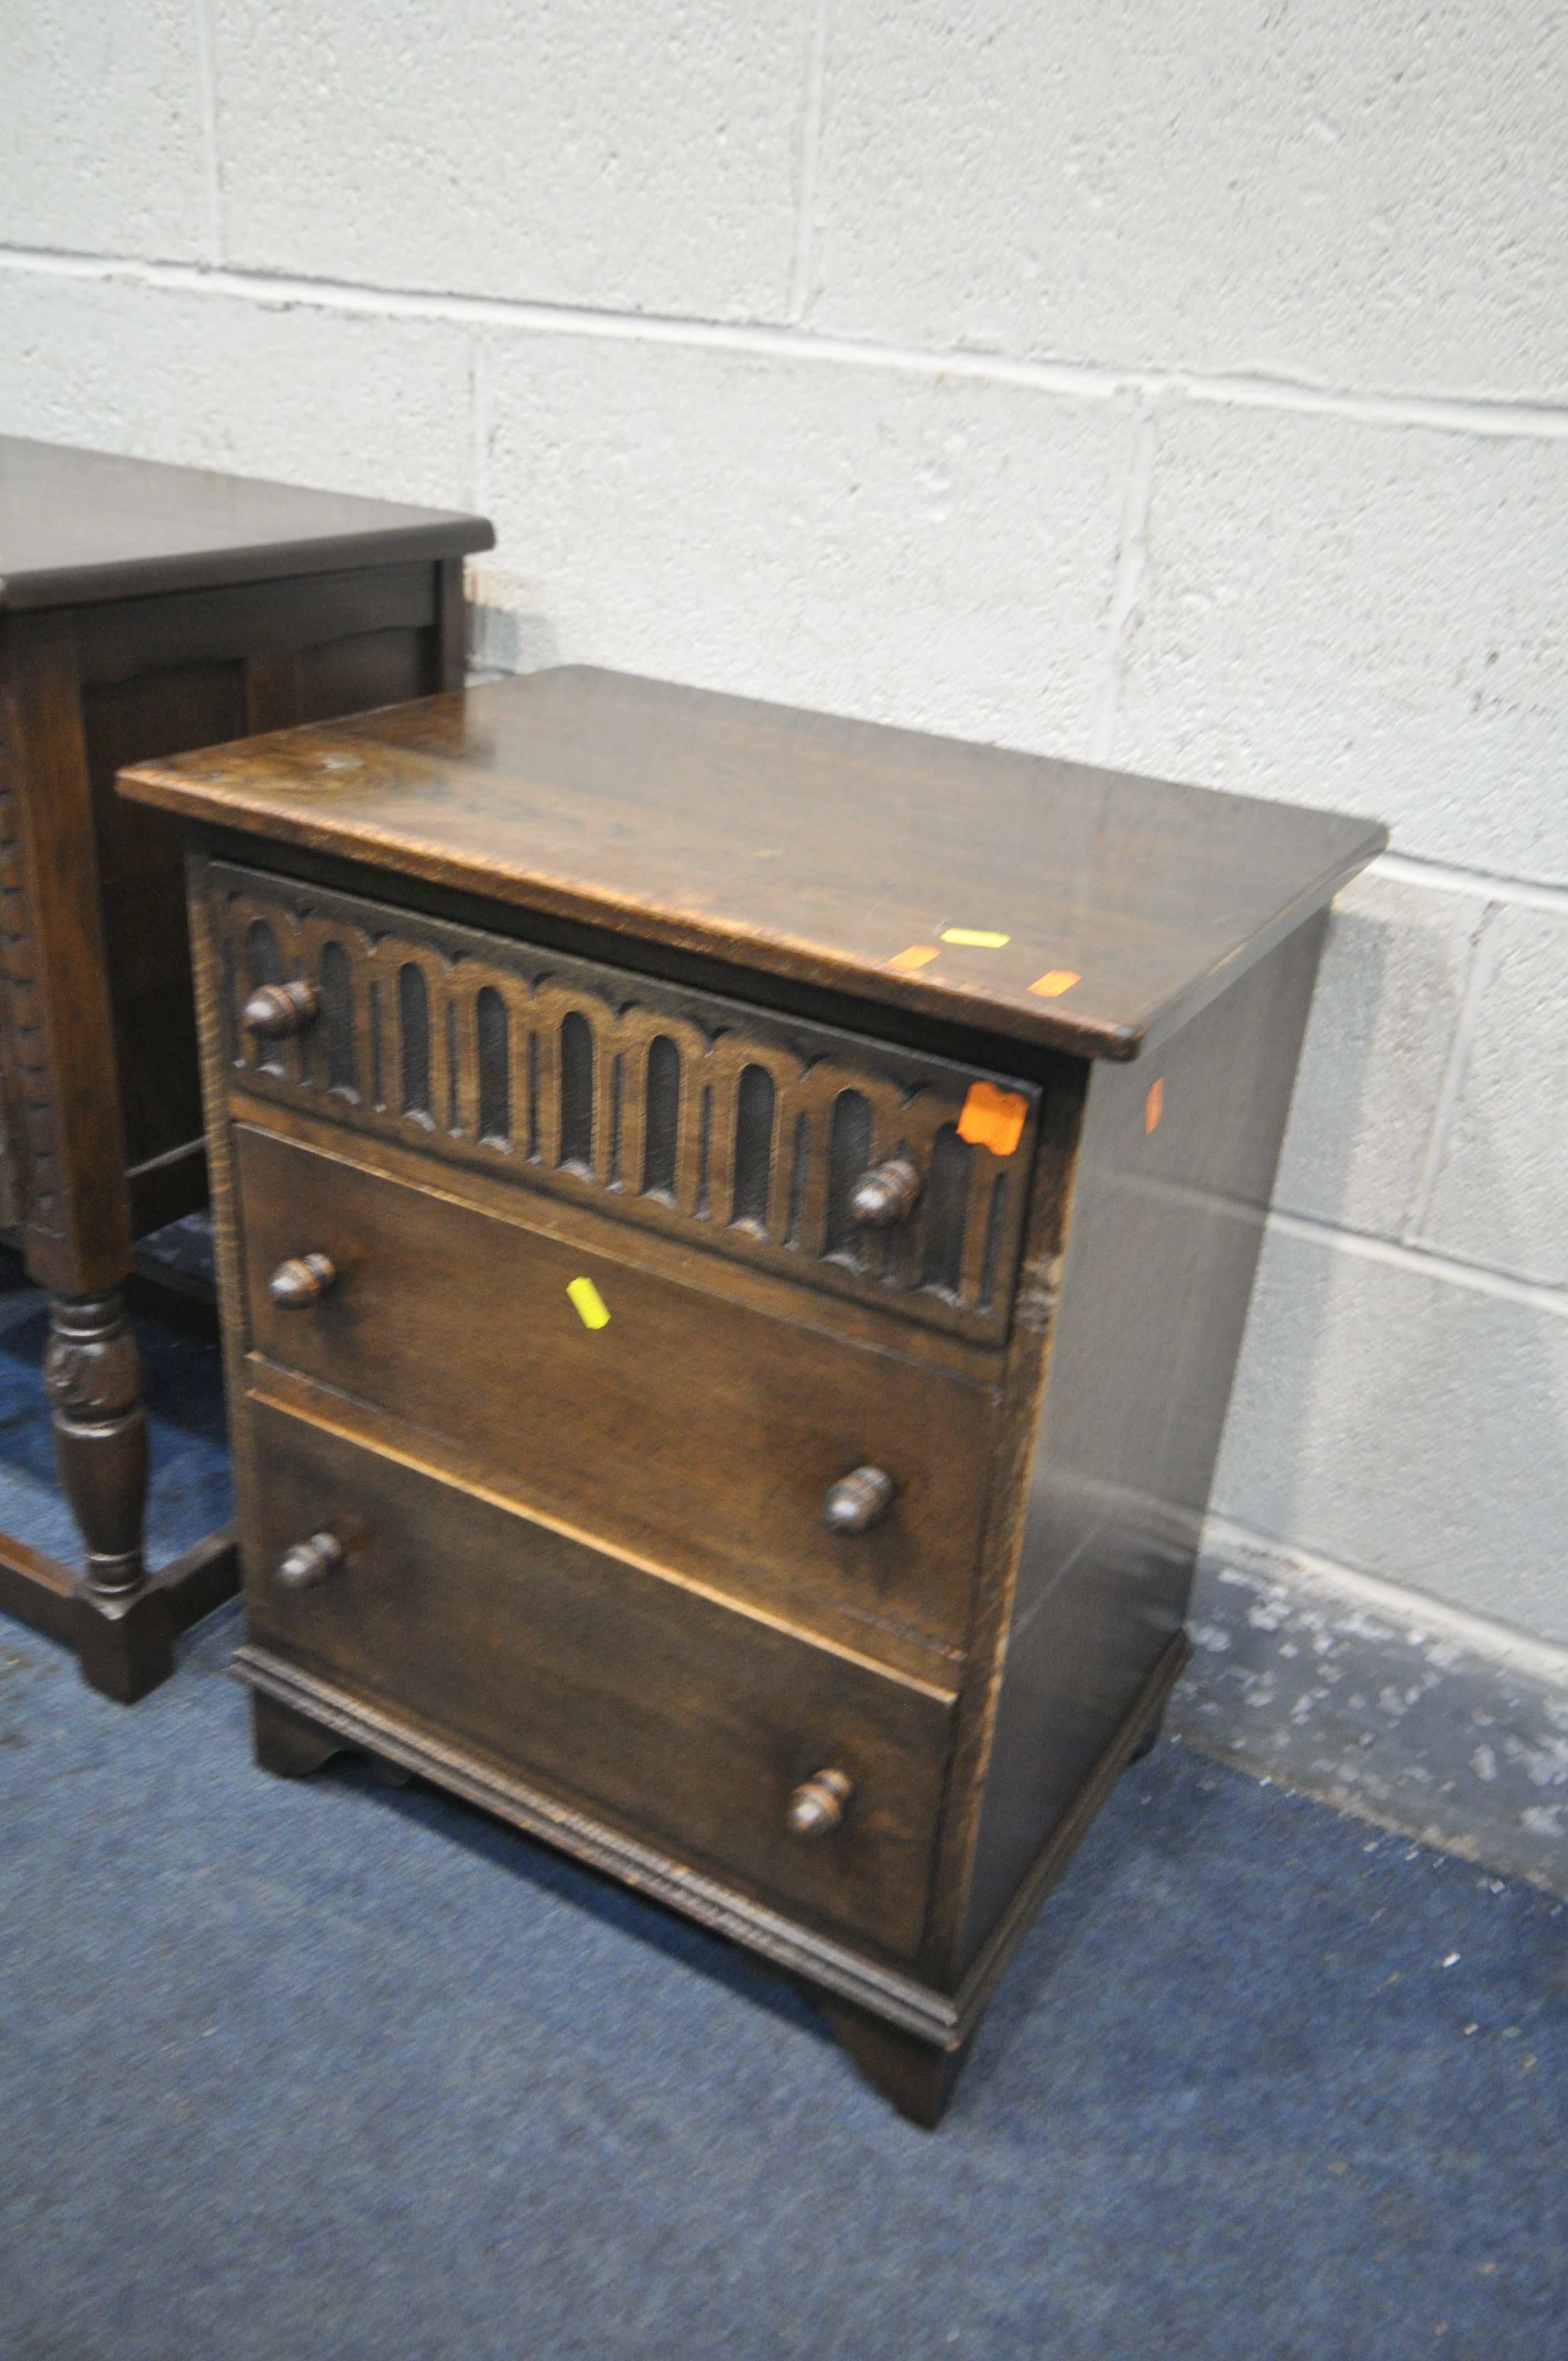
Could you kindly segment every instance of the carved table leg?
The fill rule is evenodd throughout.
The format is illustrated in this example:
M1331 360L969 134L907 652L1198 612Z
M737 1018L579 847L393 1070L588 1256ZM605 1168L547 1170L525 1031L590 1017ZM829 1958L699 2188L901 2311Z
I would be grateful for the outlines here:
M954 2049L939 2048L848 2001L818 1993L816 1998L839 2039L861 2073L905 2117L925 2130L935 2130L940 2123L969 2053L970 2038Z
M301 1777L315 1771L334 1754L349 1750L349 1743L328 1730L260 1693L253 1692L252 1699L255 1759L258 1766L277 1775Z
M56 1457L62 1486L86 1546L85 1572L81 1592L80 1653L83 1673L91 1684L121 1702L132 1702L168 1675L172 1664L172 1631L160 1596L148 1581L143 1562L143 1529L148 1472L146 1420L140 1399L140 1363L117 1290L53 1299L50 1307L51 1334L43 1366L46 1390L53 1406Z
M86 1545L83 1571L0 1531L0 1608L74 1647L89 1683L124 1704L136 1701L172 1671L174 1638L233 1593L238 1572L232 1532L209 1535L148 1580L141 1557L147 1455L137 1361L116 1292L131 1268L132 1240L112 1000L106 960L93 788L81 697L81 652L71 611L0 612L0 1072L16 1170L18 1224L28 1276L52 1296L52 1337L46 1362L61 1480Z
M117 1290L91 1296L54 1299L50 1307L51 1334L44 1362L44 1382L54 1409L55 1447L61 1482L87 1546L86 1581L91 1592L116 1598L145 1580L142 1543L148 1467L146 1421L140 1400L140 1361Z

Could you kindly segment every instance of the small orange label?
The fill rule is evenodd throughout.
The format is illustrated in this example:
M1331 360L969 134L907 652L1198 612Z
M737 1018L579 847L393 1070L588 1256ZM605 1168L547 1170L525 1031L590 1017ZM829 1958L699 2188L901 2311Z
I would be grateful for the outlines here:
M939 948L931 946L913 945L889 960L886 963L894 970L911 972L923 968L939 956Z
M1028 1102L1022 1094L1002 1089L985 1081L976 1081L970 1086L957 1128L959 1137L970 1144L985 1146L1000 1158L1011 1155L1018 1145L1028 1114Z
M1031 994L1043 997L1053 998L1061 996L1081 980L1079 972L1070 971L1050 971L1035 981L1027 988Z
M1145 1116L1146 1136L1152 1134L1161 1122L1164 1103L1163 1080L1157 1077L1150 1086L1146 1097Z

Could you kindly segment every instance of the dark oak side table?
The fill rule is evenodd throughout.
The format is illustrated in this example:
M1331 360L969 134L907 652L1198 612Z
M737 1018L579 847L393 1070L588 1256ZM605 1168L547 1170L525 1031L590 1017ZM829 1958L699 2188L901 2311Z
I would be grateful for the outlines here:
M1151 1741L1185 1652L1185 1605L1331 896L1386 840L1376 825L571 667L129 770L124 791L191 823L190 887L249 1638L239 1653L264 1766L300 1774L344 1747L435 1781L801 1973L860 2064L916 2121L936 2122L994 1982L1124 1763Z
M113 795L115 771L128 761L400 700L462 682L462 555L494 540L484 520L143 462L15 438L0 438L0 1096L4 1109L0 1222L52 1301L46 1368L61 1480L86 1546L81 1573L0 1534L0 1608L73 1644L90 1683L128 1703L167 1675L174 1636L235 1588L233 1533L216 1533L149 1579L141 1554L148 1452L138 1364L120 1298L137 1238L205 1203L206 1174L179 829Z

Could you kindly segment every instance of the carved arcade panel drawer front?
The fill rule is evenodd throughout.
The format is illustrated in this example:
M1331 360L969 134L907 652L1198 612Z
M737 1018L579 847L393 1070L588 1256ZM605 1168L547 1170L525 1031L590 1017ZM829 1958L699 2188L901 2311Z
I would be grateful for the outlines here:
M255 1640L371 1698L378 1698L626 1824L694 1864L730 1875L760 1896L912 1959L924 1924L953 1698L935 1687L897 1679L638 1570L285 1413L256 1405L256 1441L264 1477L247 1539L248 1620Z
M250 1089L552 1192L973 1339L1000 1344L1006 1337L1037 1117L1034 1086L617 969L216 862L208 873L224 971L230 1068Z
M997 1416L997 1393L880 1348L833 1338L647 1268L645 1244L521 1196L507 1219L365 1169L344 1153L328 1155L240 1122L234 1128L254 1384L267 1386L267 1365L298 1374L457 1444L492 1486L594 1539L897 1662L926 1649L954 1657L965 1647ZM529 1221L530 1209L590 1236L596 1247ZM574 1304L586 1282L592 1290L589 1327ZM732 1275L702 1260L697 1268L729 1285ZM346 1404L334 1421L356 1424Z

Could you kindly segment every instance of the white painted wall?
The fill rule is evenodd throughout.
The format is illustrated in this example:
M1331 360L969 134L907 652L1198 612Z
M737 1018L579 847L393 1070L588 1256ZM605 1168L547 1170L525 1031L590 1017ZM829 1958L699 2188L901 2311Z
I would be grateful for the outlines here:
M1562 652L1568 592L1568 43L1555 0L1380 1L1138 0L5 0L0 14L0 426L143 455L492 512L500 545L477 576L478 659L506 667L575 658L1385 817L1398 853L1343 899L1321 992L1218 1488L1225 1518L1247 1532L1562 1642L1568 1638L1568 697Z

